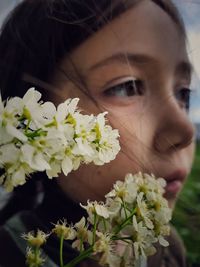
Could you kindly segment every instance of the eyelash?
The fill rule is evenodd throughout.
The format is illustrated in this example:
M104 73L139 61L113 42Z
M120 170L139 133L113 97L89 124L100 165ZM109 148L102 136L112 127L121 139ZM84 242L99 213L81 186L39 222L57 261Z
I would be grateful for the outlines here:
M144 85L142 80L136 79L130 79L132 80L127 80L123 82L110 87L104 91L104 95L112 97L112 96L117 97L126 97L139 96L143 95L144 91Z
M189 111L190 105L190 99L192 91L192 89L187 87L184 87L182 88L175 93L176 98L180 103L184 105L183 108L184 108L188 111Z
M105 96L112 97L125 97L142 96L144 93L144 83L142 80L138 79L131 79L112 86L108 88L103 92ZM190 105L190 98L192 91L192 89L187 87L184 87L176 91L175 96L177 100L181 103L182 107L188 111L189 111Z

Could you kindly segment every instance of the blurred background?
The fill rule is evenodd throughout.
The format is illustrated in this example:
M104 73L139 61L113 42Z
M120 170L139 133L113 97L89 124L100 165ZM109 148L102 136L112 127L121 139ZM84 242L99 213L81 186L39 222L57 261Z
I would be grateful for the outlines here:
M195 71L192 84L193 93L191 103L190 116L195 125L197 130L196 133L197 145L195 159L191 174L185 185L184 189L179 197L174 214L173 223L183 239L186 246L188 259L192 267L200 267L200 0L174 0L180 11L186 25L188 38L188 52Z
M185 22L187 30L188 40L188 53L194 66L195 71L192 84L193 94L192 94L190 114L191 119L194 123L197 130L196 134L197 144L196 154L192 172L179 198L174 214L172 223L173 223L184 240L187 250L188 259L192 267L200 267L200 0L173 0L178 7ZM0 25L1 25L5 17L14 6L22 0L0 0ZM0 207L3 206L8 195L0 188Z

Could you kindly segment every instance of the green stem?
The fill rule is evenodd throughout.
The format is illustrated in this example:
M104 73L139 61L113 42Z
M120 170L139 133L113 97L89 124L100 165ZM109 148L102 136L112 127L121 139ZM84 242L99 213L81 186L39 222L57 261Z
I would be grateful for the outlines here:
M63 267L64 266L63 259L63 247L64 239L64 235L62 235L60 239L60 266Z
M126 206L124 200L122 200L123 207L125 214L127 220L128 215L127 214Z
M103 218L104 231L105 232L107 232L107 230L105 218Z
M36 260L38 256L39 252L39 247L34 247L35 261L35 265L37 261ZM36 267L39 267L38 263Z
M93 234L92 245L94 245L96 239L96 235L97 221L97 215L95 212L94 217L94 223Z
M118 240L125 241L129 240L130 242L132 239L130 236L126 237L120 237L120 238L114 235L114 237L113 235L111 239L115 241Z
M83 237L81 236L80 249L81 254L82 253L83 247Z
M93 251L93 247L92 246L90 247L86 250L83 252L78 256L71 261L62 267L73 267L77 265L75 264L77 264L83 260L89 257Z
M122 229L131 222L130 221L130 220L132 217L136 212L136 207L129 216L119 225L114 233L114 235L118 234L121 230Z
M25 129L25 133L27 133L28 130L31 122L31 120L29 119Z

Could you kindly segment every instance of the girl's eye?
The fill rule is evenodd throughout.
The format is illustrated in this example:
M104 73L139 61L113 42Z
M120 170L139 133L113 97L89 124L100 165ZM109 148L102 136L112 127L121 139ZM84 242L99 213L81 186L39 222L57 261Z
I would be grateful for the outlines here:
M113 86L105 90L104 93L105 96L109 96L124 97L139 96L143 95L144 91L144 86L143 81L142 81L138 79L136 80L129 80L119 84Z
M177 92L176 93L176 97L178 101L182 104L184 108L188 111L190 107L190 98L192 90L189 88L182 88Z

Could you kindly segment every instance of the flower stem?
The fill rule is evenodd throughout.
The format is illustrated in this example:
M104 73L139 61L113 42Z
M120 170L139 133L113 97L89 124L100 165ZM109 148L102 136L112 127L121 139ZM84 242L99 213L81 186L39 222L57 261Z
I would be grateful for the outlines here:
M94 245L96 238L96 234L97 220L97 215L95 212L94 217L94 222L93 235L92 244Z
M107 230L105 218L103 218L104 231L105 232L107 232Z
M61 235L60 242L60 267L63 267L64 266L63 261L63 249L64 235Z
M129 216L119 225L114 233L114 235L118 234L121 230L123 228L130 223L130 220L132 217L136 212L136 207Z
M125 237L118 237L114 235L113 237L112 235L112 240L116 241L117 240L126 241L130 241L133 239L129 236Z
M39 267L37 260L39 252L39 247L35 246L37 247L34 247L35 263L35 267ZM29 266L31 267L31 265Z
M127 220L128 217L126 207L124 200L122 200L122 202L125 214Z
M83 246L83 237L81 235L80 246L80 251L82 254Z
M93 250L93 247L92 246L90 247L86 250L83 252L78 256L62 267L73 267L77 265L75 264L77 264L86 258L88 258L91 254Z
M25 133L27 133L30 125L31 121L32 120L28 119L28 122L25 129Z

